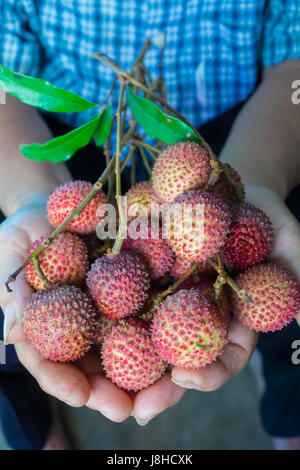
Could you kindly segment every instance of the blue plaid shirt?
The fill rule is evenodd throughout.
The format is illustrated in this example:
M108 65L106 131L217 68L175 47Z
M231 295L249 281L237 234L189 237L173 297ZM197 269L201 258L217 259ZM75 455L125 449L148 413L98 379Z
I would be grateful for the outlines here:
M0 63L19 72L47 79L57 86L65 88L95 102L103 101L107 96L114 74L110 69L90 57L93 51L102 51L121 63L124 68L130 70L132 63L148 36L156 43L162 32L167 31L167 43L163 63L169 103L197 126L227 110L243 100L253 92L258 80L261 67L300 57L300 0L0 0ZM81 125L96 113L92 110L76 114L57 114L60 120L73 126ZM153 76L157 76L160 50L158 46L149 51L145 62Z

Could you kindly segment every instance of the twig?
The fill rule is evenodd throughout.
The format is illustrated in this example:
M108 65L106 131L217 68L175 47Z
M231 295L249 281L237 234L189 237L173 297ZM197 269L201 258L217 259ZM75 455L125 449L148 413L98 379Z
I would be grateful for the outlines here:
M150 310L150 313L155 313L158 307L161 303L168 295L173 294L184 281L197 269L197 263L191 263L190 267L183 276L165 290L156 296L153 306Z
M133 152L131 160L131 185L134 186L135 186L136 182L136 162L135 155Z
M226 282L242 300L250 304L253 304L252 300L247 294L245 290L239 288L239 287L231 277L224 271L220 269L218 264L211 258L207 260L212 267L218 272L218 274L223 276L226 278Z
M147 171L150 178L151 178L152 174L152 170L147 159L146 155L142 146L143 145L139 145L139 150L145 167Z
M122 201L121 182L121 166L122 136L122 108L124 96L124 92L126 85L126 81L121 77L121 86L117 114L117 137L116 160L115 170L116 180L116 198L118 207L120 222L118 233L116 240L112 249L112 254L119 254L121 249L124 238L124 228L127 229L126 221L126 217Z
M133 77L127 72L115 61L111 59L106 55L100 52L92 53L92 57L98 60L108 66L112 68L119 77L122 77L130 82L131 84L140 89L154 100L158 102L172 114L190 127L196 135L200 141L202 145L207 151L209 155L212 172L208 184L209 187L214 185L218 180L220 175L223 170L218 159L207 142L203 138L198 131L192 124L188 122L186 118L180 114L177 110L173 108L162 98L153 91Z
M143 138L139 138L137 139L133 138L132 141L134 143L138 145L142 145L142 146L147 148L148 151L149 149L159 154L160 152L160 150L151 145L146 142L141 139Z

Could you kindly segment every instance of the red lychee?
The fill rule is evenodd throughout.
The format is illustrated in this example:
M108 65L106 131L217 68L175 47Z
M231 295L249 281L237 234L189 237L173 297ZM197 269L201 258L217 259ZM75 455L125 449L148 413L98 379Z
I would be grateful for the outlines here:
M105 337L102 349L102 354L103 366L107 376L120 387L127 390L138 391L147 387L159 379L165 371L167 365L156 352L151 340L151 331L143 327L140 322L121 320L118 325L113 327L110 333Z
M193 289L197 289L203 294L208 297L208 299L217 305L218 310L225 322L229 323L230 319L230 305L226 287L224 285L218 301L216 301L216 292L214 286L214 280L206 278L189 277L179 286L178 290L186 289L187 290Z
M127 217L129 221L137 217L148 217L151 213L151 217L157 217L159 214L159 207L162 202L156 194L150 181L143 181L145 182L138 183L129 190L126 195L127 197Z
M178 257L186 259L190 261L203 262L217 253L224 244L229 230L231 215L227 205L218 197L204 190L193 190L182 194L176 198L169 208L170 222L165 221L165 231L169 232L170 242L174 252Z
M53 361L66 362L73 361L84 355L89 349L93 341L95 328L97 323L97 313L90 298L78 288L71 286L64 286L60 287L53 287L46 290L38 291L31 296L24 309L23 314L23 328L34 349L44 357Z
M55 227L60 226L70 214L84 199L92 189L93 185L91 183L84 181L72 181L58 187L52 194L49 199L47 204L48 218L50 223ZM103 191L99 190L96 194L83 210L79 217L76 218L67 225L67 230L81 234L85 234L95 231L98 224L105 214L98 213L99 206L106 203L106 197Z
M156 160L153 170L152 177L152 181L155 192L160 197L162 201L170 203L179 195L189 190L203 188L208 183L211 172L210 159L208 152L204 147L194 142L179 142L164 149Z
M149 271L151 279L157 279L166 274L170 269L174 260L174 254L167 240L162 238L162 231L159 226L155 227L154 233L151 233L151 222L148 223L146 219L141 219L140 230L134 235L139 237L136 239L131 238L129 234L123 243L123 250L135 253L139 255Z
M300 285L292 274L281 266L271 263L266 263L250 268L239 275L236 281L239 287L244 290L252 300L252 304L248 304L232 291L231 297L233 313L243 324L254 330L264 332L279 330L292 321L296 314L300 312Z
M179 367L188 368L199 368L211 363L221 354L223 349L227 342L228 330L228 324L218 310L217 306L197 289L182 290L168 297L158 308L153 318L152 335L152 340L159 355L171 364Z
M74 285L81 288L84 284L89 266L87 247L81 238L74 234L67 232L61 232L52 242L49 247L42 252L38 257L41 270L49 281L54 284ZM35 271L32 261L26 267L25 271L27 280L34 289L39 290L46 287ZM27 257L40 246L45 239L43 236L40 241L35 241L27 253Z
M127 252L123 252L117 255L112 254L99 258L92 266L87 277L87 283L90 293L101 313L112 319L119 319L137 313L147 299L149 286L149 275L144 265L138 256L132 253Z
M272 225L270 220L264 212L256 207L248 203L244 203L234 206L232 222L229 235L222 250L222 258L227 267L236 271L240 271L259 263L265 259L269 254L273 245L274 237Z

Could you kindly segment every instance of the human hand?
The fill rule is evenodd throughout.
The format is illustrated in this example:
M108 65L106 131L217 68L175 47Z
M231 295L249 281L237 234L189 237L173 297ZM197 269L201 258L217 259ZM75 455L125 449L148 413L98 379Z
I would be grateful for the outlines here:
M5 315L4 335L8 343L13 343L20 361L24 366L36 379L43 390L47 393L72 406L81 406L85 405L99 411L114 421L123 421L132 413L132 401L130 395L119 389L101 374L100 359L92 352L88 353L84 358L72 364L64 364L54 363L45 359L34 350L24 333L22 327L22 309L33 292L25 279L23 271L11 285L13 292L8 293L4 284L10 274L14 272L24 261L28 248L35 240L47 235L51 231L51 227L46 217L45 202L37 200L22 207L4 222L0 227L0 305Z

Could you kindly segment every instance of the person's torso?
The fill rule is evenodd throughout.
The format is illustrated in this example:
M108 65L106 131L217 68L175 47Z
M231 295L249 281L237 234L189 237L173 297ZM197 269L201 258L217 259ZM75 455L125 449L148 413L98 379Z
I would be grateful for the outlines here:
M61 87L80 94L89 100L100 102L106 98L114 75L113 71L90 56L95 51L102 51L117 61L128 71L147 38L156 40L162 32L167 31L167 41L163 61L163 69L169 103L179 111L196 126L220 114L246 98L255 88L259 74L263 20L265 0L96 0L39 0L36 4L38 20L34 24L41 42L43 53L43 63L40 76ZM145 63L154 77L158 76L160 49L154 45L147 54ZM86 122L96 111L91 111L74 115L59 115L60 119L75 126Z

